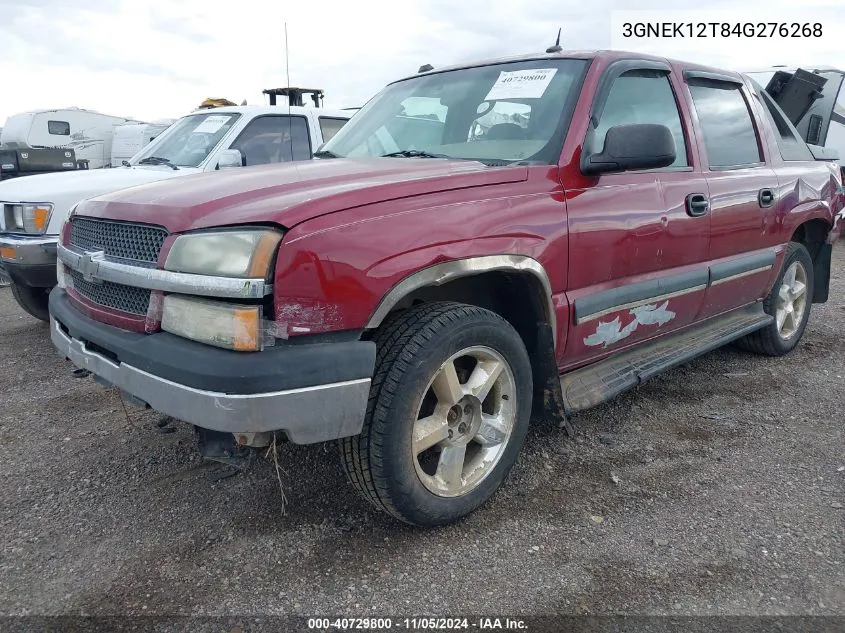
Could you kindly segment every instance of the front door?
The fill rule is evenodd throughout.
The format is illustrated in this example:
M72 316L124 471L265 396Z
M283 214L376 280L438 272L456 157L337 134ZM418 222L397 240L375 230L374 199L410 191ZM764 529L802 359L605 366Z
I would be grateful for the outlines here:
M710 221L707 209L689 203L707 195L706 182L691 151L689 122L681 115L676 94L680 84L673 78L670 65L644 61L642 67L633 67L629 59L609 65L603 80L610 87L597 89L597 99L607 100L593 106L593 112L599 112L595 127L587 132L583 152L601 151L607 131L612 126L639 123L657 123L669 127L674 137L677 160L665 169L607 174L585 180L584 187L567 188L570 247L568 295L573 315L561 364L566 370L691 323L699 311L707 283Z
M309 124L306 116L294 115L263 115L255 118L248 124L231 145L229 149L236 149L241 152L245 166L250 166L302 160L308 160L313 156L309 132Z

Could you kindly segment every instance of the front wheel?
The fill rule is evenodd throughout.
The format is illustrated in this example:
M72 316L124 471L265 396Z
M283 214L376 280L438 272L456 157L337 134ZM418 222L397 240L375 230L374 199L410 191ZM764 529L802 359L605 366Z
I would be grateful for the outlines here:
M36 288L12 282L11 287L12 293L17 303L28 313L32 316L42 321L49 322L49 316L48 303L50 288Z
M765 298L763 306L765 311L774 317L773 321L765 327L748 335L739 341L740 347L762 355L775 356L782 356L794 349L802 337L808 321L812 304L814 283L814 272L812 260L805 246L796 242L791 242L788 246L781 272L769 295Z
M453 303L434 303L410 309L392 318L376 332L377 360L364 427L360 435L340 440L343 465L351 484L377 508L413 525L432 526L451 523L478 508L500 487L514 463L526 434L531 410L532 378L528 356L521 338L509 323L493 312L477 307Z

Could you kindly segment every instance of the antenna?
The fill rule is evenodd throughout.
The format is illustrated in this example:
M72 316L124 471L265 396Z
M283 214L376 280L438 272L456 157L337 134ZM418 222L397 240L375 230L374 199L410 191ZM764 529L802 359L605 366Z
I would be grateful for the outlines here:
M287 23L285 21L284 25L285 39L285 45L286 67L286 75L287 87L290 87L289 59L288 36Z
M557 53L562 51L562 47L560 45L560 39L562 28L559 28L556 41L554 45L546 49L546 53Z
M287 22L284 23L285 41L286 71L286 76L287 88L290 88L289 56ZM290 141L290 161L293 162L293 148L292 129L291 106L290 98L288 98L288 133ZM284 147L280 147L280 159L281 157L281 153L284 149Z

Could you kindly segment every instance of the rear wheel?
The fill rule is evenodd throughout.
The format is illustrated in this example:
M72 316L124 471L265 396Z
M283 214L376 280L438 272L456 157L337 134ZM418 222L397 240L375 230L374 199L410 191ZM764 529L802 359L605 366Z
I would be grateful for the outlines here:
M46 288L36 288L12 282L11 287L13 295L18 304L29 314L38 319L47 322L49 321L48 301L50 289Z
M796 242L791 242L788 246L781 273L768 296L764 301L764 310L775 318L768 326L749 335L739 341L740 347L762 355L781 356L793 350L802 337L809 318L813 295L814 280L812 260L805 246Z
M532 377L527 352L517 332L500 316L482 308L452 303L437 303L413 308L391 319L376 333L377 361L364 428L359 436L340 440L343 465L351 484L375 507L413 525L432 526L453 522L478 508L499 488L514 463L527 431L531 407Z

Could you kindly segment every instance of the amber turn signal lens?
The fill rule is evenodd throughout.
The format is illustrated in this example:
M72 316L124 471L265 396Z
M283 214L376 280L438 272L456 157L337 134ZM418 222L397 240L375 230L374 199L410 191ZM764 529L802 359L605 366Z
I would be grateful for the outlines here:
M257 308L235 309L232 316L233 320L233 331L232 344L234 350L241 351L255 351L260 349L259 338L259 317Z
M183 295L172 294L164 296L160 329L182 337L223 348L241 351L261 351L261 345L261 310L259 306L238 305Z
M249 271L249 276L255 278L267 276L270 268L271 261L275 253L278 244L282 236L280 233L267 231L263 234L258 243L253 253L250 264Z
M0 258L5 259L12 260L16 260L16 249L13 247L0 247Z
M33 214L33 223L37 231L42 232L46 230L50 214L50 209L43 207L35 207Z

